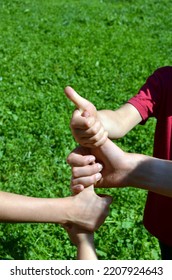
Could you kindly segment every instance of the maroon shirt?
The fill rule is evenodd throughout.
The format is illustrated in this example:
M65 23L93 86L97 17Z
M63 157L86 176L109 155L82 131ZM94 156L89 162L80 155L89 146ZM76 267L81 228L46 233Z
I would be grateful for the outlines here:
M139 91L137 95L130 99L128 102L134 106L138 110L142 117L142 121L141 124L144 124L148 118L153 117L157 119L154 141L154 156L158 158L163 159L172 160L172 67L168 66L157 69L148 79ZM144 215L144 224L148 231L156 237L161 241L168 245L172 245L172 198L171 198L151 192L148 192L148 195Z

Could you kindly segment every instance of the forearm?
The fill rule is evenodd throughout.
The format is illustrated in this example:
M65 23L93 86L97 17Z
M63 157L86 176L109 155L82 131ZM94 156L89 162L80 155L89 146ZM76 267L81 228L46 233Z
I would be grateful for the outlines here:
M172 197L172 161L160 159L140 154L131 153L127 153L122 150L114 143L108 139L101 147L91 150L100 163L101 161L104 167L102 171L102 178L96 183L96 187L122 187L131 186L147 190L167 196Z
M142 119L139 112L138 111L134 106L128 103L126 103L118 109L114 111L110 110L101 110L97 112L99 120L100 120L104 127L107 132L108 130L108 137L111 139L116 139L120 138L124 136L134 127L139 123Z
M5 192L0 192L0 221L3 222L43 222L62 223L66 223L66 215L69 204L68 198L60 198L56 199L46 198L37 198L24 196Z
M77 259L80 260L96 260L97 258L96 249L95 251L94 241L92 240L86 240L88 241L81 242L77 247Z
M104 128L108 133L108 137L111 139L117 139L123 137L125 134L125 132L122 126L122 121L119 116L118 111L106 110L101 110L96 114L98 114L98 118L101 122Z
M129 174L129 184L132 186L138 187L163 195L167 196L172 197L172 161L164 160L159 159L143 155L135 154L131 154L131 171Z

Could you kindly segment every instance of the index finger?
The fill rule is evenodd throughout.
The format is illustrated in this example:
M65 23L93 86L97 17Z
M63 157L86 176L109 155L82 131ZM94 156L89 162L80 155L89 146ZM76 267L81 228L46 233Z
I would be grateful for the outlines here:
M78 154L74 152L72 152L67 158L67 163L71 166L80 167L85 166L91 164L95 162L95 157L92 155L84 155Z

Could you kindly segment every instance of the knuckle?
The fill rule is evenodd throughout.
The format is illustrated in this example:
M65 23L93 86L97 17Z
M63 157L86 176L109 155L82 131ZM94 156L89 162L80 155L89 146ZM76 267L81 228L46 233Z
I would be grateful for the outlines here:
M83 155L83 166L87 166L89 163L89 159L86 155L85 158Z
M72 176L70 183L71 188L73 188L75 184L75 181L73 177Z
M97 147L101 146L101 143L96 143L95 146Z
M75 178L72 177L71 180L71 188L74 189L74 188L77 183L75 179Z
M92 127L90 131L92 135L93 133L93 135L97 134L98 130L99 129L95 126L93 127Z
M107 133L104 133L104 134L101 138L100 140L99 138L95 144L96 147L98 147L104 144L107 139Z
M77 178L78 176L78 168L76 167L72 167L72 174L74 178Z
M99 164L95 163L97 164L92 165L93 172L96 173L100 171L99 169L99 167L100 169Z
M87 129L90 129L92 125L91 120L90 122L87 118L84 123L85 126L83 126Z
M94 138L94 139L96 142L101 141L101 135L100 134L96 134Z
M86 181L87 186L89 186L95 183L96 181L94 174L93 176L91 176L87 177L87 183Z
M90 129L90 133L94 135L98 133L101 129L100 125L98 125L100 124L96 122Z
M69 154L66 160L66 161L70 166L71 164L71 154Z
M93 175L92 178L92 184L96 184L99 178L100 177L97 177L99 173L97 173Z
M102 145L102 141L98 141L95 143L95 147L98 147Z

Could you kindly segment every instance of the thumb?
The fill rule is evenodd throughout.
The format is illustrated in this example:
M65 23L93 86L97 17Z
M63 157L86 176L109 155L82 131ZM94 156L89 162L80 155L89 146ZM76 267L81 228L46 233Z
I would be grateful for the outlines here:
M82 114L91 104L93 107L92 103L87 100L79 95L74 89L68 86L64 89L65 93L68 98L69 99L73 102L80 111Z
M94 192L94 185L91 185L86 188L85 189L85 190Z
M113 201L113 197L109 195L106 195L100 194L97 196L99 196L104 200L107 205L110 205Z

